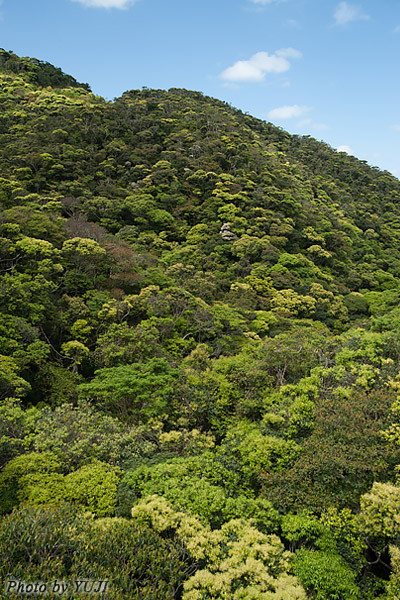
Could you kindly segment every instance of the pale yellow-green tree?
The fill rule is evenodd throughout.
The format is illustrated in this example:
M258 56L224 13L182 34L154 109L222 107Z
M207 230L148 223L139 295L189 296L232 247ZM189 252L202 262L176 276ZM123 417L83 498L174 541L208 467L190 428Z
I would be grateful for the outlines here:
M306 600L306 593L296 577L292 574L291 553L285 550L278 536L264 534L254 527L251 520L234 519L225 524L219 529L213 530L200 522L196 516L174 510L164 498L154 495L143 499L131 509L133 519L150 525L158 532L174 529L178 537L185 545L192 557L199 561L201 568L184 583L183 600L278 600Z

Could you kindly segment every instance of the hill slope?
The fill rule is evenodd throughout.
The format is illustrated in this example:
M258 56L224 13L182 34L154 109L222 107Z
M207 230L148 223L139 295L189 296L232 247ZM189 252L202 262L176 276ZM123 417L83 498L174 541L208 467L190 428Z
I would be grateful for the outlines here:
M400 271L400 181L312 138L291 135L202 94L179 89L128 91L112 103L92 94L88 87L47 63L0 51L0 308L0 397L2 513L6 513L23 501L36 505L68 503L101 516L129 516L133 504L138 522L149 521L157 532L127 533L119 520L112 521L115 536L144 535L146 547L167 544L172 535L157 529L157 511L169 516L177 551L173 584L154 576L164 586L157 597L179 598L186 579L184 598L220 598L219 573L228 598L255 598L247 588L254 584L263 594L274 588L277 598L314 598L396 598L398 584L399 531L386 522L399 507L396 477L400 443L396 394L399 385ZM249 569L249 583L238 584L244 564L225 542L233 535L238 543L260 539L266 556ZM102 570L123 597L147 598L143 580L127 589L118 577ZM215 535L222 555L208 560L200 546ZM33 508L13 513L19 528L41 509ZM280 557L275 571L268 571L269 552ZM108 564L104 558L84 556L87 565ZM40 561L37 572L23 571L21 576L42 578ZM78 535L93 537L101 535L90 526ZM243 561L255 553L249 542ZM376 513L378 499L388 513ZM0 536L8 536L5 517ZM70 578L77 567L70 558ZM7 574L15 565L4 562ZM282 542L292 553L284 556ZM75 517L62 513L66 523Z

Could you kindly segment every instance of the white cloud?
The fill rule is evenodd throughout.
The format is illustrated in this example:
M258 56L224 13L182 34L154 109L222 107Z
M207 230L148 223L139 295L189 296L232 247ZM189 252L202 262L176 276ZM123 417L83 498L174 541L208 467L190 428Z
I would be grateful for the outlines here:
M338 152L345 152L345 153L353 155L353 150L347 145L340 145L342 146L338 146L337 149Z
M232 82L245 81L249 81L258 82L263 81L268 73L281 73L287 71L291 66L288 59L293 58L299 58L303 55L298 51L292 48L281 49L272 54L265 52L259 52L253 55L250 59L242 61L238 61L233 65L224 70L220 75L223 80Z
M398 131L400 131L400 125L394 125L393 128L393 130Z
M72 0L78 2L88 7L92 7L125 9L129 6L134 4L136 0Z
M334 16L335 21L336 25L346 25L351 22L359 20L369 20L370 17L362 12L362 8L357 5L348 4L347 2L340 2L335 11Z
M289 58L301 58L303 54L299 51L290 47L282 49L276 51L275 54L276 55L280 57Z
M395 27L393 31L393 33L400 33L400 25L399 25Z
M268 112L268 118L275 120L281 120L286 119L297 118L302 116L313 110L313 107L305 106L294 105L288 106L288 105L273 109Z

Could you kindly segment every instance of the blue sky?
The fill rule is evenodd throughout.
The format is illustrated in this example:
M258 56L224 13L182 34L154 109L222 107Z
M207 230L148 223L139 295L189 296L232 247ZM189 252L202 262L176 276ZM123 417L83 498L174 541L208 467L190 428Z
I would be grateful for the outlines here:
M345 2L336 0L0 0L0 46L23 56L32 56L52 63L81 81L89 83L94 93L112 99L127 90L145 86L159 88L182 87L196 90L226 101L252 115L272 122L291 132L315 137L400 177L400 0L366 0Z

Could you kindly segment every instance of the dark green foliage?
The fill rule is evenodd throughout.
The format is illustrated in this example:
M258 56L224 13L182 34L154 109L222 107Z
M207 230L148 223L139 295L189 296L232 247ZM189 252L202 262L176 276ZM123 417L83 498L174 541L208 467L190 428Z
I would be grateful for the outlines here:
M64 505L56 507L40 507L29 506L17 509L12 513L2 518L0 522L0 533L1 573L2 581L8 575L23 578L36 578L45 580L54 576L65 577L70 568L74 552L78 549L79 541L73 538L72 531L82 520L70 506Z
M393 396L380 391L367 394L354 392L347 398L320 398L315 410L315 423L312 433L303 442L298 456L287 469L276 473L266 472L264 476L264 492L266 497L282 508L295 510L298 506L309 509L318 513L331 506L356 508L361 495L369 490L375 478L379 480L388 476L399 459L398 452L382 440L382 431L385 426Z
M39 507L25 506L0 520L0 575L3 582L10 576L23 581L40 581L51 582L55 579L67 581L87 579L110 581L107 597L117 600L128 598L139 600L155 600L159 598L170 600L180 597L179 588L194 568L181 544L163 539L157 534L144 526L139 527L123 519L91 521L90 517L83 517L68 505ZM3 588L0 592L0 598L17 598L16 594L5 594ZM83 594L73 593L68 598L81 598ZM58 594L50 594L45 597L55 598Z
M26 437L32 430L32 426L34 421L35 409L26 411L22 407L18 401L10 399L0 404L0 463L3 467L13 457L22 453L26 447L24 443Z
M114 521L101 521L85 531L80 552L74 555L74 573L85 573L86 577L97 579L108 579L110 583L109 597L117 600L129 597L138 600L155 600L159 598L172 599L180 597L180 592L183 582L194 570L194 565L182 545L177 542L163 539L153 531L142 526L140 528L128 521L115 519Z
M12 52L8 52L0 48L0 70L6 73L11 72L18 74L26 73L28 81L43 87L51 86L55 88L78 87L82 88L86 90L90 90L88 84L83 84L79 83L71 76L63 73L61 69L55 67L49 63L37 59L24 57L22 59Z

